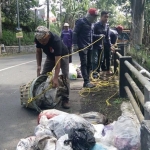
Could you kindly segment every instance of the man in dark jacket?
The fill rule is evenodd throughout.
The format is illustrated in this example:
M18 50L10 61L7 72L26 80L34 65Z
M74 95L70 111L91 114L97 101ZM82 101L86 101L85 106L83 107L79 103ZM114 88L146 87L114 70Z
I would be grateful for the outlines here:
M91 29L92 23L94 23L96 21L98 14L97 10L94 8L90 8L88 11L87 15L83 18L78 19L75 24L75 27L73 33L73 50L75 51L85 48L85 50L79 52L80 59L81 63L81 70L84 81L83 87L90 88L94 87L94 85L90 83L90 78L89 80L91 65L91 51L89 46L87 49L86 47L90 44L91 44Z
M93 46L92 57L92 70L96 72L92 75L94 75L94 79L95 78L99 77L97 76L97 72L101 71L100 70L100 66L102 70L102 71L106 71L105 70L109 72L110 70L110 55L111 45L109 32L109 28L107 24L108 18L108 12L104 11L102 11L101 14L101 18L99 22L95 23L93 31L93 42L97 40L101 37L102 39L94 44ZM104 56L102 53L103 47L104 49ZM106 67L108 68L105 68L105 63L106 63ZM103 61L102 59L103 57Z
M72 52L72 35L73 33L71 29L69 29L69 24L67 23L64 24L64 29L61 34L61 38L64 43L67 47L69 51L69 54L73 53ZM69 58L69 63L72 63L72 55L70 55Z

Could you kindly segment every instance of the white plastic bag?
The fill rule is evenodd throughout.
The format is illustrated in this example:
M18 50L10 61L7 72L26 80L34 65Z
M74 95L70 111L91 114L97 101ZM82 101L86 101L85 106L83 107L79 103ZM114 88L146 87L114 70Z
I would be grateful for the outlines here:
M55 150L56 148L56 143L57 139L53 137L47 136L41 136L43 137L38 137L37 140L37 144L38 150Z
M122 116L120 117L119 117L117 122L115 123L113 132L114 146L118 148L118 150L139 150L140 146L140 135L139 130L135 123L133 119L129 117Z
M77 73L76 68L71 62L69 65L69 79L72 80L76 80L77 78Z
M113 129L115 122L112 122L114 123L105 126L101 124L95 125L93 125L96 131L94 135L96 142L99 142L104 144L108 146L110 146L112 143L112 139Z
M17 146L16 150L35 150L31 148L36 144L36 137L34 136L30 136L32 137L29 137L25 139L21 139L17 145Z
M38 117L38 124L40 122L40 118L43 116L46 116L47 119L50 119L61 114L62 115L68 114L68 113L55 109L47 109L49 110L45 110L40 113Z
M70 145L66 145L65 146L64 141L69 139L67 134L63 135L65 136L60 137L56 143L56 150L73 150Z
M39 125L36 127L34 132L36 136L42 136L46 135L53 136L53 135L52 131L46 128L46 126L39 124L41 125Z
M88 129L89 130L93 133L95 132L94 127L87 121L83 118L77 115L73 114L69 114L65 115L62 115L56 116L51 119L49 119L48 124L48 128L53 131L53 132L57 138L59 138L64 135L70 133L71 129L82 128Z
M79 115L88 121L92 124L105 124L107 120L105 116L98 112L90 112L82 114Z

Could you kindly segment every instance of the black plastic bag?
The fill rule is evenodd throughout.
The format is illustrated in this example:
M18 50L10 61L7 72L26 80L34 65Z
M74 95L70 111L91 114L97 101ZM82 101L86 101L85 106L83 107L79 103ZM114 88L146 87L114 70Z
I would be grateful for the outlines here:
M73 150L90 150L95 144L96 143L95 140L93 133L91 131L83 129L72 129L72 130L68 136L69 136L69 140L68 140L63 143L68 144L71 142Z

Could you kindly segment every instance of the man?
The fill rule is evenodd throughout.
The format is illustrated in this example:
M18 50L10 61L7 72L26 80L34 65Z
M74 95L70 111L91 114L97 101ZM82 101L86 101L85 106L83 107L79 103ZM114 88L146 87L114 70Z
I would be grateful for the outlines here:
M123 37L122 36L123 26L119 25L117 27L116 26L114 30L118 33L118 39L116 40L122 41Z
M100 70L100 66L103 72L104 71L106 70L109 75L110 73L110 57L111 45L109 33L109 28L107 24L108 18L109 17L108 12L104 11L102 11L101 14L101 18L99 22L95 23L93 31L93 42L97 40L101 37L102 39L94 44L93 46L92 57L92 70L96 72L93 75L94 78L97 78L98 76L98 74L97 74ZM102 62L102 58L103 56L102 51L104 47L104 53L103 64ZM106 62L106 69L105 66L105 60Z
M64 43L67 47L69 51L69 54L73 53L72 52L72 34L73 34L71 29L69 29L69 24L67 23L64 24L64 29L61 34L61 38ZM72 55L70 55L69 58L69 63L72 63Z
M58 80L60 69L61 68L63 75L62 77L65 89L62 91L58 87L58 92L60 97L61 97L62 103L62 107L67 109L70 108L69 103L69 85L68 81L69 65L69 58L67 57L62 58L60 62L59 59L62 57L60 56L68 55L68 50L67 48L58 36L49 31L50 30L43 26L38 26L35 32L36 54L37 64L37 76L40 76L41 69L42 55L42 49L46 56L47 56L43 69L42 74L46 74L47 72L51 72L55 65L56 64L54 76L52 80L52 84L54 88L55 88L59 86L58 84Z
M75 24L75 27L73 33L73 50L75 51L80 50L84 48L86 49L82 51L79 52L79 54L81 65L81 71L84 81L83 87L90 88L94 87L94 85L90 83L90 79L89 79L91 67L91 51L89 46L89 48L86 48L91 42L91 29L92 23L94 23L96 21L98 14L97 10L94 8L90 8L88 11L86 16L77 20Z

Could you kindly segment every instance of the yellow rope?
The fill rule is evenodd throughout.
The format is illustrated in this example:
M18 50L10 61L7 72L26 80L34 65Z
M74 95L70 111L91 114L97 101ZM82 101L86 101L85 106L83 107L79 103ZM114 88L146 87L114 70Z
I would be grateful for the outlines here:
M101 87L105 87L117 85L116 82L112 81L114 82L110 81L113 77L114 77L116 73L107 81L103 81L98 79L94 79L93 76L93 74L97 69L100 65L100 61L101 59L99 59L99 63L97 68L90 74L91 80L92 78L92 83L96 85L94 88L84 88L79 91L80 96L85 97L86 97L91 93L93 92L97 92L101 90ZM62 58L68 57L77 53L81 51L83 51L91 46L103 38L103 36L101 37L97 40L94 42L90 44L86 47L77 51L72 53L72 54L65 55L61 57L60 58L56 63L52 71L53 72L49 72L47 75L50 77L52 77L54 75L54 71L56 67ZM52 82L50 82L50 86L46 89L40 94L34 97L28 99L28 101L27 105L38 98L47 91L52 88ZM110 97L106 100L106 103L109 107L111 104L109 102L110 99L114 96L115 96L117 92L115 94ZM100 58L101 58L103 50L102 51L100 55ZM84 94L87 93L86 95Z

